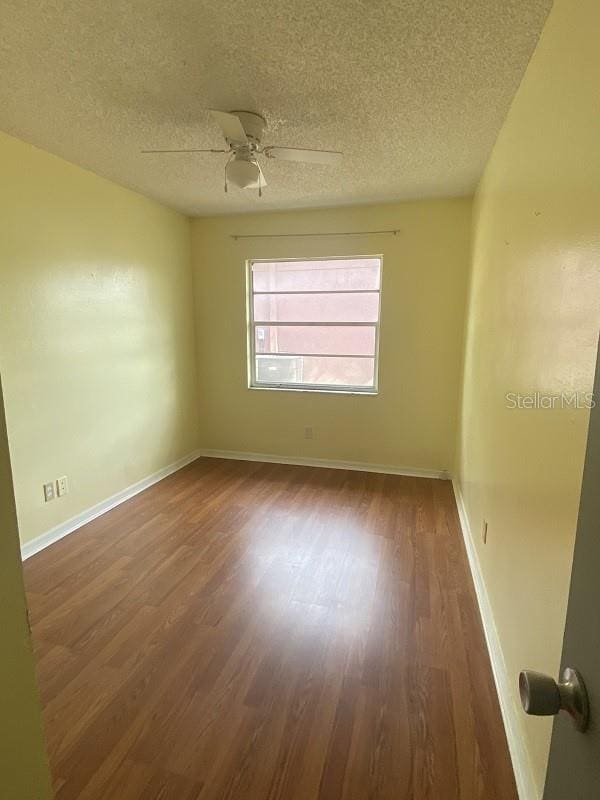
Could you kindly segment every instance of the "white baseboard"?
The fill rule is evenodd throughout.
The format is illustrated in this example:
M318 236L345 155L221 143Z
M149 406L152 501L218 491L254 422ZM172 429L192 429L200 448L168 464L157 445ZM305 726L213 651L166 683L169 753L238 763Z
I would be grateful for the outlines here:
M540 795L533 774L528 753L524 743L524 735L521 717L523 712L516 702L511 686L516 677L508 673L490 602L461 491L457 481L453 479L453 485L460 522L471 572L473 579L498 696L520 800L540 800Z
M200 456L200 451L195 451L106 499L35 538L22 545L21 550L22 559L25 560L78 529L82 526L141 492L195 460Z
M451 475L446 471L394 466L390 465L373 464L365 462L352 462L314 458L300 458L261 453L207 449L201 449L198 454L203 457L250 461L291 465L317 467L398 475L438 479L449 479Z

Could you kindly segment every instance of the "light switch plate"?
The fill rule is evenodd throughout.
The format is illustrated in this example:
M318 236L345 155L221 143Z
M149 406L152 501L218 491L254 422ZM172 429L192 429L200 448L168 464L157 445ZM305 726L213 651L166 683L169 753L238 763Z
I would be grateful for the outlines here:
M55 498L54 482L50 482L43 485L44 496L45 502L49 502Z

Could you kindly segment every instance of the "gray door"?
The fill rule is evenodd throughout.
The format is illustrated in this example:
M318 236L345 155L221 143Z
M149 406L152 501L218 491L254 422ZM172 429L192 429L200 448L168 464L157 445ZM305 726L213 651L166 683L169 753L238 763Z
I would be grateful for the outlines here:
M598 800L600 796L600 363L596 365L595 394L596 404L591 413L578 525L561 667L573 667L581 672L589 697L591 714L589 729L584 733L577 732L568 716L562 713L555 718L544 796L544 800Z

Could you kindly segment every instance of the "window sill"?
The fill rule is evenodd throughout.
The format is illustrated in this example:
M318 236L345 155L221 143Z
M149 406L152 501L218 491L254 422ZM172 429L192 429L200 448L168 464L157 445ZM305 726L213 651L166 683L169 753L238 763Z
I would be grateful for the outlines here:
M248 386L248 390L287 392L311 394L346 395L373 397L378 395L378 390L374 389L365 391L349 389L313 388L297 388L285 386L256 386L252 385Z

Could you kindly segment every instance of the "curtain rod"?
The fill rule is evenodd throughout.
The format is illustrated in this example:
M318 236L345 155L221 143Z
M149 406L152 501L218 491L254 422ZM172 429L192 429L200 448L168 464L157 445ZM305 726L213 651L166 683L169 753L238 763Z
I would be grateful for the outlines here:
M396 235L400 232L399 229L391 229L389 230L361 231L329 232L317 233L296 233L274 234L233 234L229 237L235 240L246 239L271 238L294 238L317 237L327 237L331 236L335 237L346 236L381 235Z

